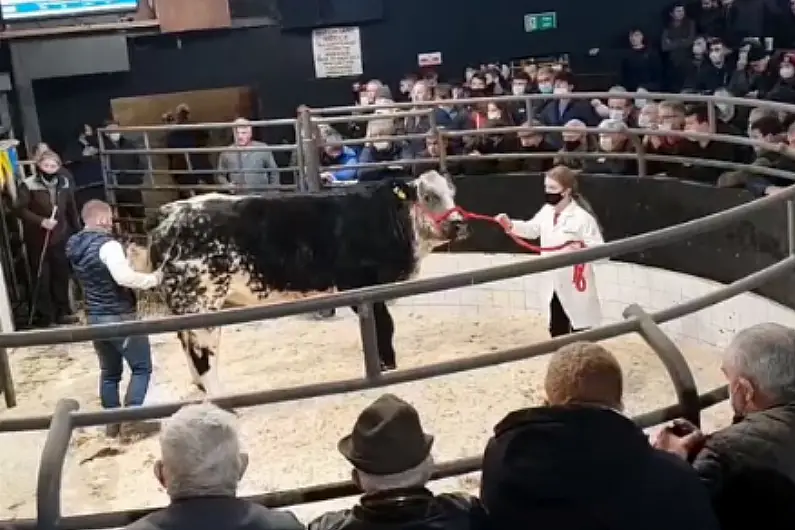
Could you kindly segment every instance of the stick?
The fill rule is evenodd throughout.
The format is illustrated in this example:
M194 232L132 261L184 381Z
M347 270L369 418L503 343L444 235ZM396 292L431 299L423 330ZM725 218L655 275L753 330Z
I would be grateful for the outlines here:
M36 282L34 285L28 322L28 327L32 326L35 313L38 293L40 289L42 270L43 272L43 264L48 248L51 235L51 230L46 230L43 247L39 259L37 269ZM54 206L49 219L54 220L58 209L57 205Z

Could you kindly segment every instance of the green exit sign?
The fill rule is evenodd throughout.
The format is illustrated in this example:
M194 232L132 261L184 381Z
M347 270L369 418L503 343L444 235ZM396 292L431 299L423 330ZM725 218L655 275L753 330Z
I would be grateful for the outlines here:
M524 16L524 24L526 32L530 32L550 30L557 28L557 16L556 12L546 12L542 13L528 14Z

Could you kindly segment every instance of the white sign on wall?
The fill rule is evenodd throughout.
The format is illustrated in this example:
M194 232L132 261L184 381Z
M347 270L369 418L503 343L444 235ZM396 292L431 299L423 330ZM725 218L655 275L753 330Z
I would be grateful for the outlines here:
M360 32L359 27L339 27L333 28L314 29L312 33L312 42L315 70L316 78L330 78L362 75L363 71Z
M433 52L431 53L424 53L418 54L418 66L422 67L437 66L442 64L442 52Z

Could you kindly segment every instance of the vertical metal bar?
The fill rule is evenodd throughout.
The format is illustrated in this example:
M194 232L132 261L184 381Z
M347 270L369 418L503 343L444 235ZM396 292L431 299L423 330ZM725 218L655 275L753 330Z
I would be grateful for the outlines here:
M645 146L641 137L634 135L630 135L630 140L633 145L638 156L637 161L638 162L637 167L639 177L643 177L647 176L647 163Z
M525 104L526 116L526 120L529 124L532 121L533 117L533 102L530 98L526 98L524 102Z
M105 130L100 128L97 132L97 136L102 175L105 188L105 193L107 202L112 208L117 216L116 205L115 180L115 176L111 176L112 171L110 165L110 159L105 147L104 136Z
M708 119L710 131L711 134L715 134L716 130L717 122L717 117L715 105L713 101L707 101L707 107Z
M62 471L73 427L71 413L79 409L79 403L72 399L61 399L56 405L42 453L38 475L36 500L37 506L37 530L58 530L61 515L60 504Z
M320 144L319 131L314 125L309 107L305 106L298 107L300 127L305 136L301 139L301 144L303 151L306 183L309 191L318 191L322 188L320 178L320 165L319 150Z
M633 303L623 311L624 318L635 317L639 323L638 332L645 340L662 362L673 383L677 397L678 403L681 408L684 417L696 426L700 428L700 418L701 408L696 384L692 372L680 350L674 343L639 305Z
M8 408L12 408L16 406L17 402L15 390L8 354L6 348L0 348L0 392L4 394L5 403ZM9 333L14 332L14 320L9 297L5 275L0 264L0 329L4 333ZM10 268L14 268L13 257L10 257Z
M366 377L369 379L379 378L381 375L381 370L380 359L378 349L377 334L372 302L359 305L357 313L358 315L364 353L364 361Z
M23 43L9 42L14 89L22 123L22 133L27 153L31 157L37 144L42 140L36 101L31 77L26 65L29 61L24 57Z
M296 162L295 165L298 169L295 174L295 186L300 191L307 191L308 187L306 181L306 174L304 165L304 161L302 145L302 139L304 134L300 120L296 120L294 127L296 149L295 147Z
M5 403L7 408L13 408L17 406L17 398L14 383L7 351L5 348L0 348L0 391L4 396Z
M154 185L153 177L154 165L151 157L152 155L147 151L151 151L151 142L148 131L144 131L143 136L144 144L144 148L147 152L145 154L146 160L146 164L150 180L150 184Z
M791 199L787 201L787 220L788 250L790 255L795 255L795 202Z

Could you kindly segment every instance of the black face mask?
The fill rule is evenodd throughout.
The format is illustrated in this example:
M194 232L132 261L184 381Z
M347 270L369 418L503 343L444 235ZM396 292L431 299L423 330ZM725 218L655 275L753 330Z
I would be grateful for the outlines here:
M569 151L573 151L579 148L581 144L581 141L565 141L564 144L566 150Z
M558 204L562 201L563 197L563 193L545 193L545 202L550 205L554 206Z
M482 97L486 94L484 89L471 89L470 92L470 96L474 98L481 97Z

